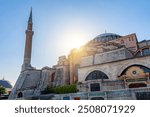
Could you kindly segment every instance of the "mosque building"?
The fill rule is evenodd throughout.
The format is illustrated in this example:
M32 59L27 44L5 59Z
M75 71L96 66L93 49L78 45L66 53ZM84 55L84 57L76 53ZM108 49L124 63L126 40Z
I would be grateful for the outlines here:
M113 33L107 33L101 34L97 36L93 39L78 49L71 49L69 56L59 56L58 63L51 68L49 67L44 67L41 69L37 69L31 66L32 40L33 35L34 33L32 29L33 25L32 18L32 10L31 10L28 22L26 33L26 41L25 46L24 59L21 72L17 81L8 99L33 99L34 96L41 100L43 96L48 99L107 99L105 100L113 99L150 99L150 40L145 40L138 42L138 39L135 33L126 35L124 36ZM78 93L54 95L56 94L41 95L41 91L48 87L54 87L66 85L70 84L77 84Z
M10 94L11 91L13 87L11 83L7 80L4 79L4 76L3 79L0 80L0 86L5 88L6 90L6 94Z

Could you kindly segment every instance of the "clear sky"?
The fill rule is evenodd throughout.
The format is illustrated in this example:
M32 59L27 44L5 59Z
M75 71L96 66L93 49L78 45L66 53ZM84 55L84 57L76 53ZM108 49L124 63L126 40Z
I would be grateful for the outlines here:
M136 33L139 41L145 39L150 39L150 0L0 0L0 80L3 76L14 84L18 77L21 70L21 66L23 62L24 51L25 41L25 33L31 5L33 9L33 26L34 34L33 39L32 62L32 66L37 68L41 68L47 66L51 67L56 64L59 56L68 54L71 48L78 47L83 44L92 39L98 35L106 31L112 33L116 33L120 35L127 35L131 33Z

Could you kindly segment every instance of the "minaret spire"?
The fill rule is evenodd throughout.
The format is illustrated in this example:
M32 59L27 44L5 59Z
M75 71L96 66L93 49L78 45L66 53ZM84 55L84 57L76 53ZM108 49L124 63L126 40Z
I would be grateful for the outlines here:
M31 64L31 59L32 45L32 37L34 32L32 30L33 23L32 22L32 7L31 9L28 22L26 33L26 39L25 48L24 55L24 59L22 67L22 71L30 69L32 69Z
M28 22L29 24L29 22L32 23L32 6L31 8L30 14Z

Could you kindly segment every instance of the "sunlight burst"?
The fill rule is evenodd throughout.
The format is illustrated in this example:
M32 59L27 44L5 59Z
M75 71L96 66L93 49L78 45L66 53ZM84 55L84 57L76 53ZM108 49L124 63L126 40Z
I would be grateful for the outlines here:
M66 49L65 50L69 51L74 48L77 48L78 49L82 46L87 42L87 37L86 33L79 28L79 29L70 30L66 31L63 33L62 42L61 44L64 46L62 47Z

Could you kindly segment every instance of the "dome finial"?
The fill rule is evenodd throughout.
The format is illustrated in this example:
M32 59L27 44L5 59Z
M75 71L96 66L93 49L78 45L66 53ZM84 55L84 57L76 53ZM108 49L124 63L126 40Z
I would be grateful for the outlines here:
M122 37L120 35L112 33L107 33L105 30L105 33L99 35L94 38L93 40L100 42L106 42Z
M107 30L105 28L105 33L107 33Z

